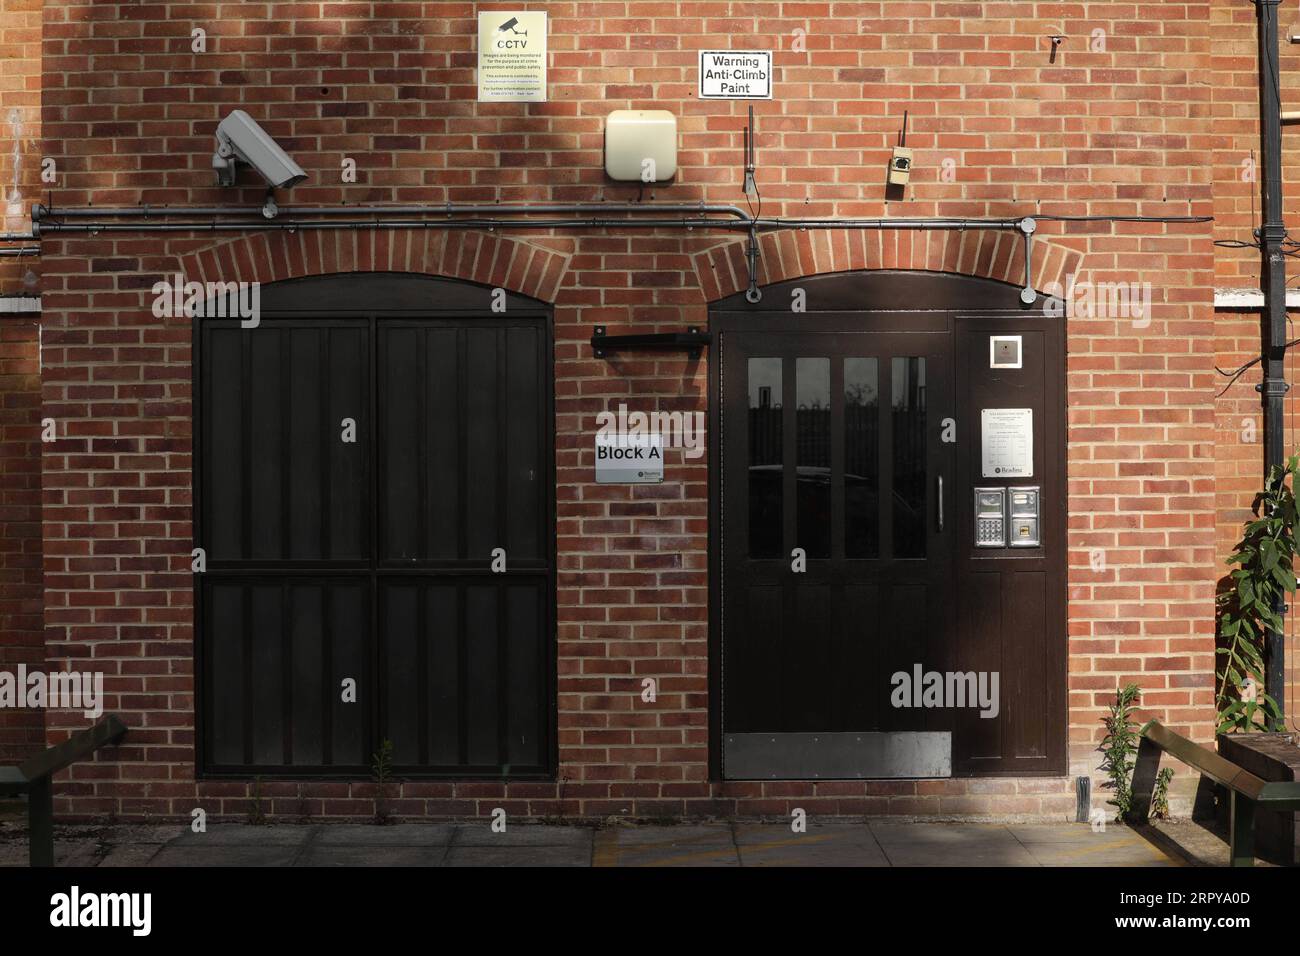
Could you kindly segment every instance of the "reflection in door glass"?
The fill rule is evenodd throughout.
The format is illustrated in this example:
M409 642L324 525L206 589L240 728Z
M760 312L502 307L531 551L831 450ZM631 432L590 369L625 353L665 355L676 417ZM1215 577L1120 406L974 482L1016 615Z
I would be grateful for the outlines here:
M846 358L844 362L845 494L845 555L849 558L874 558L878 556L878 443L879 425L878 364L876 358Z
M918 357L894 357L891 363L891 387L893 446L893 551L896 558L924 558L926 551L926 492L927 488L925 359Z
M775 558L781 556L783 525L782 496L783 429L782 424L782 360L778 358L750 358L748 362L749 534L749 555L753 558Z
M797 530L795 546L803 548L809 558L828 558L831 554L831 453L830 358L797 358L796 364L797 424Z

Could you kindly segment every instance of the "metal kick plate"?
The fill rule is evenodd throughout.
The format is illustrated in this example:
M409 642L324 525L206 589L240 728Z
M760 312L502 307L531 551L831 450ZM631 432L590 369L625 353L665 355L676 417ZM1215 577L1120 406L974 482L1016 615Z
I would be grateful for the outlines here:
M723 772L725 779L859 779L946 778L952 775L952 732L924 732L746 733L724 734Z

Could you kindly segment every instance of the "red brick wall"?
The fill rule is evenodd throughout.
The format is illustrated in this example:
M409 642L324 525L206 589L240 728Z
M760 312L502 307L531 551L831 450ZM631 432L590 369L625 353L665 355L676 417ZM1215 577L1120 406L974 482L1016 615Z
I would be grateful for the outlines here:
M646 198L737 202L744 104L694 100L696 48L775 48L775 100L756 103L763 213L817 215L1211 214L1209 86L1193 79L1210 68L1209 6L1198 4L612 2L520 4L550 11L550 103L480 105L475 102L472 3L166 5L52 2L45 9L44 136L62 171L57 204L260 203L260 188L223 191L211 186L212 128L228 108L243 106L290 150L313 178L293 190L293 203L636 199L637 187L605 182L601 153L603 115L618 107L670 108L680 119L679 179ZM510 288L528 282L537 246L561 253L566 266L556 291L561 784L406 784L395 812L630 814L764 812L1071 814L1074 788L1068 778L865 783L710 784L707 780L707 465L668 460L669 481L649 491L594 486L588 454L593 415L609 401L704 409L707 364L644 356L596 361L585 344L592 325L667 331L706 322L706 300L735 289L734 256L708 254L717 237L609 234L527 235L511 247ZM74 767L59 790L63 813L185 816L196 803L226 815L247 811L247 783L193 783L189 325L152 318L147 287L211 241L208 237L107 236L45 242L45 414L58 419L60 440L44 449L48 653L109 671L110 702L136 730L116 761ZM1213 252L1209 225L1042 223L1037 284L1077 267L1098 281L1149 281L1156 291L1151 324L1080 318L1069 323L1071 773L1093 772L1104 702L1129 678L1146 686L1148 710L1202 740L1210 737L1214 552ZM821 235L766 245L765 278L842 268L942 264L970 236ZM329 235L324 258L343 267L397 261L414 270L473 274L496 241L420 234L416 250L397 238L380 259L368 234ZM369 814L366 784L265 783L261 789L280 813ZM905 201L886 201L883 170L906 108L918 167ZM223 279L253 278L259 241L232 240L213 262ZM967 271L1015 275L1013 256L971 255ZM662 678L658 708L633 710L641 676ZM342 157L357 159L358 184L337 182ZM194 26L208 30L208 53L189 52ZM52 737L81 718L50 713ZM1069 37L1050 63L1050 33ZM1104 31L1105 51L1088 49L1094 29Z
M44 665L44 648L41 600L40 470L38 434L40 413L39 330L34 319L0 315L0 669L11 672L18 663ZM39 196L41 4L38 0L4 0L0 6L0 232L30 232L29 207ZM43 745L44 727L40 712L0 709L0 765L17 759ZM37 293L38 259L0 257L0 296L31 296Z
M41 0L4 0L0 5L0 232L30 232L29 206L40 197L40 102ZM38 271L36 258L0 258L0 295L34 294Z
M42 612L40 429L39 327L30 319L0 319L0 669L13 673L19 663L38 668L44 667L45 651ZM0 710L0 764L15 761L44 746L44 721L40 710Z

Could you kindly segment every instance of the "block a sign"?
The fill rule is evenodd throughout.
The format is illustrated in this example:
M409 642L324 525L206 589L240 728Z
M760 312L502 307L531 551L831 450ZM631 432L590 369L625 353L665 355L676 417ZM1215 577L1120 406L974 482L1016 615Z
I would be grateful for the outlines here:
M772 51L699 51L698 97L702 99L772 99Z
M663 481L663 436L655 433L637 434L597 433L595 444L596 459L595 472L597 483L659 483Z
M547 98L547 16L546 12L508 11L479 13L477 77L479 101L504 102L545 102Z

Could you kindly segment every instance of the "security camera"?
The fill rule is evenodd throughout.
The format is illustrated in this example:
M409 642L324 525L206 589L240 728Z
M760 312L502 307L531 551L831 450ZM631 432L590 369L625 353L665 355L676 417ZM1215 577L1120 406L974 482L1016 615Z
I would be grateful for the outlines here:
M235 184L238 161L253 166L272 188L290 187L306 179L306 174L246 112L236 109L220 122L216 131L218 147L213 157L213 168L217 171L218 185L230 186Z

